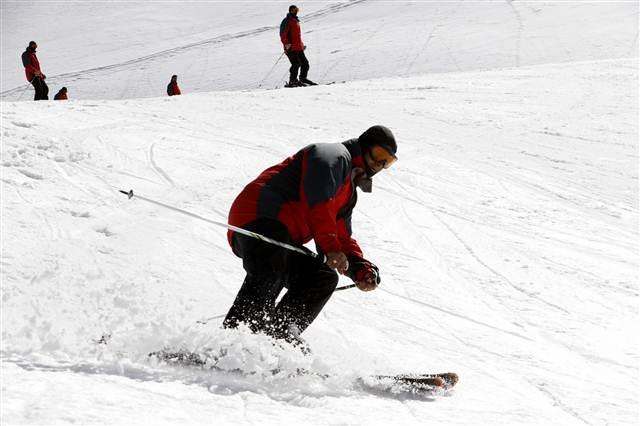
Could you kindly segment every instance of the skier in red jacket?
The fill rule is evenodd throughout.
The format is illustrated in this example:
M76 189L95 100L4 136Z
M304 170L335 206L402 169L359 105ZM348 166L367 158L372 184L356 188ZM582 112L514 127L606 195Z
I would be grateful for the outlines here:
M62 87L57 93L54 97L54 100L68 100L67 93L67 89L66 87Z
M301 30L298 16L299 8L292 4L289 8L289 12L280 24L280 36L285 52L291 63L289 82L286 87L293 87L316 84L307 78L309 67L309 63L305 55L304 51L306 47L302 41L301 36ZM300 70L300 78L298 81L298 70Z
M181 94L181 92L177 82L177 75L173 75L169 84L167 87L167 92L168 96L182 95Z
M34 86L35 92L34 100L48 100L48 87L45 82L46 76L41 71L39 62L36 55L37 43L34 41L30 41L28 46L22 56L22 62L24 67L27 80Z
M351 217L357 199L356 186L365 192L371 192L372 176L396 162L396 143L392 132L384 126L372 126L358 138L339 143L309 145L279 164L267 169L245 187L235 200L229 212L229 224L249 230L308 251L302 245L314 239L319 256L313 257L234 232L229 230L228 239L234 253L241 258L247 275L223 323L224 327L233 328L244 322L253 332L263 332L294 343L303 343L299 336L315 319L331 296L338 282L338 272L351 278L362 291L374 290L380 282L378 268L365 258L356 240L352 238ZM283 287L288 290L276 305L276 300Z

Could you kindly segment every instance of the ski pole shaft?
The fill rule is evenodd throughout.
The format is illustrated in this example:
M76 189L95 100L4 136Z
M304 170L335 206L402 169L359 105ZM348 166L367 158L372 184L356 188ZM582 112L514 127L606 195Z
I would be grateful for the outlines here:
M134 197L165 208L190 216L203 221L209 223L223 227L253 238L273 244L290 250L316 258L319 256L315 253L306 251L298 247L272 239L257 233L225 223L212 220L190 212L141 196L133 193L133 190L128 191L120 190L119 192L127 195L129 199Z
M346 285L341 287L337 287L334 291L334 292L348 289L356 287L356 284L349 284L351 285Z
M265 81L271 74L275 68L282 58L284 56L285 52L283 52L278 58L275 63L264 78L262 80L258 86L258 88L262 87L262 86Z
M197 320L196 323L199 324L205 325L209 322L216 319L224 318L227 314L219 314L221 315L217 315L201 320ZM354 284L350 284L352 285L346 285L341 287L337 287L334 291L335 292L352 288L357 286Z
M28 88L30 87L31 83L32 82L28 81L25 86L20 92L20 94L18 98L18 101L22 101L21 100L23 96L27 91Z

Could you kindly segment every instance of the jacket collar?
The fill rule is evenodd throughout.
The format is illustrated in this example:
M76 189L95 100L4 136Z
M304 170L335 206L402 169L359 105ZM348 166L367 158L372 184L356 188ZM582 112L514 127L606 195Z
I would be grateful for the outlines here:
M351 155L352 167L352 179L355 185L363 191L368 193L372 192L372 180L365 172L364 158L363 158L361 146L357 139L351 139L344 142L343 143Z

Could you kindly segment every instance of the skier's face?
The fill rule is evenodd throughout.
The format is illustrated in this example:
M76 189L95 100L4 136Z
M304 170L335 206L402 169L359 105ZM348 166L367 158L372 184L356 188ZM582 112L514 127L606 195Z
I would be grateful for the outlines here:
M289 12L295 16L297 16L299 10L296 6L295 8L291 9L291 12Z
M31 43L33 44L29 44L29 48L34 52L35 52L37 48L37 44L35 43Z
M397 161L397 157L386 149L380 146L373 146L365 152L364 158L367 166L367 174L370 178L382 170L390 167Z

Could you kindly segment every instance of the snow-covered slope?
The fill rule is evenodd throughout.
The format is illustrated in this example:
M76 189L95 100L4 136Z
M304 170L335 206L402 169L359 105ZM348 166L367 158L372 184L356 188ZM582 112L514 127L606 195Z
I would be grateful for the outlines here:
M352 25L353 37L341 41L382 52L386 42L407 40L396 25L388 25L385 35L373 36L376 12L397 25L407 11L437 6L439 12L469 10L458 26L446 18L436 35L451 38L466 72L425 73L431 62L419 55L412 67L393 70L394 56L389 52L375 65L333 68L354 82L301 89L201 92L172 98L0 103L1 288L2 292L0 424L426 424L635 424L638 420L638 209L638 55L625 49L638 41L629 20L637 19L636 3L405 3L390 11L388 3L359 2L329 4L312 2L304 6L319 16L304 25L307 33L316 25ZM355 235L369 258L381 267L383 284L371 294L350 290L337 293L305 335L315 352L308 358L289 348L274 347L263 337L218 329L243 277L241 263L229 250L224 229L118 193L124 189L221 222L238 191L262 170L311 142L338 142L357 135L376 122L393 128L399 142L399 163L375 178L374 193L361 195L354 219ZM80 26L125 22L137 6L141 39L151 40L150 23L160 19L159 5L174 6L162 32L156 32L158 50L172 48L175 34L188 32L194 44L238 29L221 16L215 29L189 12L197 4L151 3L120 4L121 16L100 2L95 6L103 19L77 21L79 7L37 3L51 17L64 14ZM353 382L360 374L456 370L462 381L451 395L430 400L374 393ZM539 32L524 40L546 40L540 55L474 63L464 45L489 38L513 54L517 41L500 24L498 8L539 19L529 30ZM226 365L252 373L244 376L161 365L148 361L147 353L164 347L235 348ZM106 32L93 40L106 54L85 56L80 70L139 59L143 45L123 47ZM127 70L113 67L76 82L100 93L86 98L110 97L105 78ZM253 88L265 71L230 65L234 88ZM258 11L216 2L226 13L260 27ZM6 20L17 3L2 3L2 78L5 91ZM54 29L33 37L16 28L16 34L39 40L44 60L44 46L64 37ZM599 32L602 21L601 56L586 41ZM330 376L287 377L299 367ZM229 65L239 58L227 44L221 56ZM272 11L278 18L282 4L263 3L260 13ZM472 26L483 18L495 17L494 26ZM151 96L149 92L121 91L118 96ZM72 32L68 43L79 46L86 41ZM108 345L95 344L102 335L111 335ZM465 28L475 31L465 40L458 32ZM334 35L318 45L340 44ZM255 60L268 52L263 48L252 51ZM326 10L335 10L332 20L322 21ZM182 27L175 25L174 16L183 16ZM387 78L365 80L379 72Z
M177 422L218 420L236 424L264 422L346 423L447 421L458 423L588 424L633 423L637 398L638 207L637 198L637 67L632 59L475 73L458 73L380 80L291 91L201 94L174 98L101 102L3 103L2 191L3 281L2 337L3 371L3 423L27 422ZM369 295L353 290L336 294L306 335L316 352L308 361L281 354L280 362L340 374L345 380L236 378L149 365L146 354L167 344L197 348L233 339L218 330L219 318L201 326L195 321L225 313L243 277L240 261L228 251L224 230L120 194L116 190L134 188L139 194L221 221L238 190L261 170L308 143L341 141L380 121L392 127L400 140L399 164L376 179L374 194L362 197L354 221L357 236L368 255L382 268L383 286ZM457 370L463 378L454 396L432 403L375 396L347 385L358 372L443 370ZM104 333L113 334L108 348L91 342Z
M4 2L0 4L2 24L1 82L0 95L4 100L26 100L32 97L32 89L25 80L20 57L30 39L39 42L39 58L52 91L66 85L71 99L115 99L162 96L172 74L177 74L184 93L281 86L288 77L288 60L284 58L273 68L282 51L277 30L288 5L280 2L188 2L120 1L116 2ZM357 0L336 2L300 2L303 36L311 65L310 78L323 82L413 75L428 72L461 71L549 63L637 56L638 2L608 2L454 1L382 2Z

